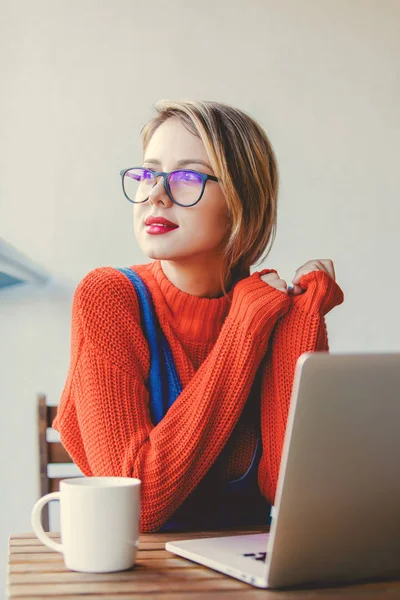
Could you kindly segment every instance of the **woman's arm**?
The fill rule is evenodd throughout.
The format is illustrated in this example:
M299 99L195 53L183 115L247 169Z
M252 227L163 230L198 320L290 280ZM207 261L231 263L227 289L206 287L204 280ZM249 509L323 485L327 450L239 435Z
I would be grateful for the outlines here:
M301 277L301 284L306 290L303 294L291 297L291 305L289 311L277 324L271 336L262 375L261 420L263 451L258 473L259 486L266 499L273 505L275 496L281 457L296 363L302 353L317 351L329 351L327 331L324 317L333 307L342 303L344 298L343 292L334 280L322 271L313 271Z
M63 444L85 475L138 477L142 482L141 530L146 531L157 530L174 512L205 475L224 446L239 418L249 393L257 369L266 351L270 334L279 318L287 312L290 302L288 296L260 280L259 274L254 274L235 285L232 305L214 348L159 424L153 427L148 410L149 396L145 382L148 376L150 360L147 344L141 330L139 308L135 291L124 275L112 269L102 268L90 272L77 288L73 304L71 365L54 427L59 429Z

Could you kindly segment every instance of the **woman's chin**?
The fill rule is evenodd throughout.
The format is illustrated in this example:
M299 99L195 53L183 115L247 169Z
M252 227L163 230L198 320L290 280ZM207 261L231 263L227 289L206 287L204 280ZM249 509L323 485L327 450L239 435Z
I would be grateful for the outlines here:
M142 248L143 253L149 257L150 258L156 260L172 260L176 257L176 253L172 252L171 253L171 250L164 249L166 250L150 248L149 247L147 248Z

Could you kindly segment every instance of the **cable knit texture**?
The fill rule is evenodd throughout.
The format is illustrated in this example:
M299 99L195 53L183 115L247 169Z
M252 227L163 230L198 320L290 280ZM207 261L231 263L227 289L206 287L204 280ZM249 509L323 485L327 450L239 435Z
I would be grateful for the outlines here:
M87 274L78 285L73 298L70 367L53 427L60 432L61 441L72 458L86 476L114 476L137 477L142 481L141 510L141 531L156 531L167 521L203 478L223 449L226 462L220 473L221 479L227 481L241 476L249 466L255 446L257 425L248 411L242 411L252 393L261 404L262 457L259 465L258 480L261 493L273 505L296 361L303 352L329 351L324 315L343 301L343 291L324 271L314 271L302 277L300 283L306 289L303 294L292 297L262 281L259 277L276 270L264 269L238 282L225 297L208 299L182 292L171 283L163 272L160 260L130 267L143 278L151 293L160 324L170 345L183 390L160 423L154 427L150 419L148 385L150 362L149 348L142 329L138 300L134 288L124 274L110 267L97 268ZM258 367L262 369L259 388L252 386Z

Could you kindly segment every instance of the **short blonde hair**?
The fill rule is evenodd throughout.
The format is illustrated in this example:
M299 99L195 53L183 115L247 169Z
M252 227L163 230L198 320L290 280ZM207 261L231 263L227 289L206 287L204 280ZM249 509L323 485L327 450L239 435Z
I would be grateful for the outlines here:
M279 176L275 153L265 131L254 119L241 110L225 104L209 101L181 100L183 101L161 100L155 104L156 114L144 126L141 131L144 151L157 128L170 117L177 117L192 133L200 138L204 144L214 172L219 179L226 199L231 220L231 227L224 247L221 276L221 285L225 296L228 281L236 281L249 275L250 266L263 261L268 255L272 247L276 234Z

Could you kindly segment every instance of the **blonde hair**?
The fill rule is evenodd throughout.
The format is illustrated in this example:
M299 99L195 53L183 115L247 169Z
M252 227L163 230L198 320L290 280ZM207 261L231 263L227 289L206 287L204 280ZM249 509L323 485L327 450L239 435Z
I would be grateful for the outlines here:
M231 226L224 244L221 278L221 285L224 295L227 295L226 286L229 281L235 282L249 275L250 266L263 261L268 256L276 236L277 206L279 179L276 155L264 129L251 117L241 110L225 104L209 101L181 100L183 101L161 100L155 104L156 114L144 126L141 131L144 151L157 128L169 118L176 117L187 127L189 131L201 139L205 146L215 175L220 179L220 184L226 199L231 220Z

